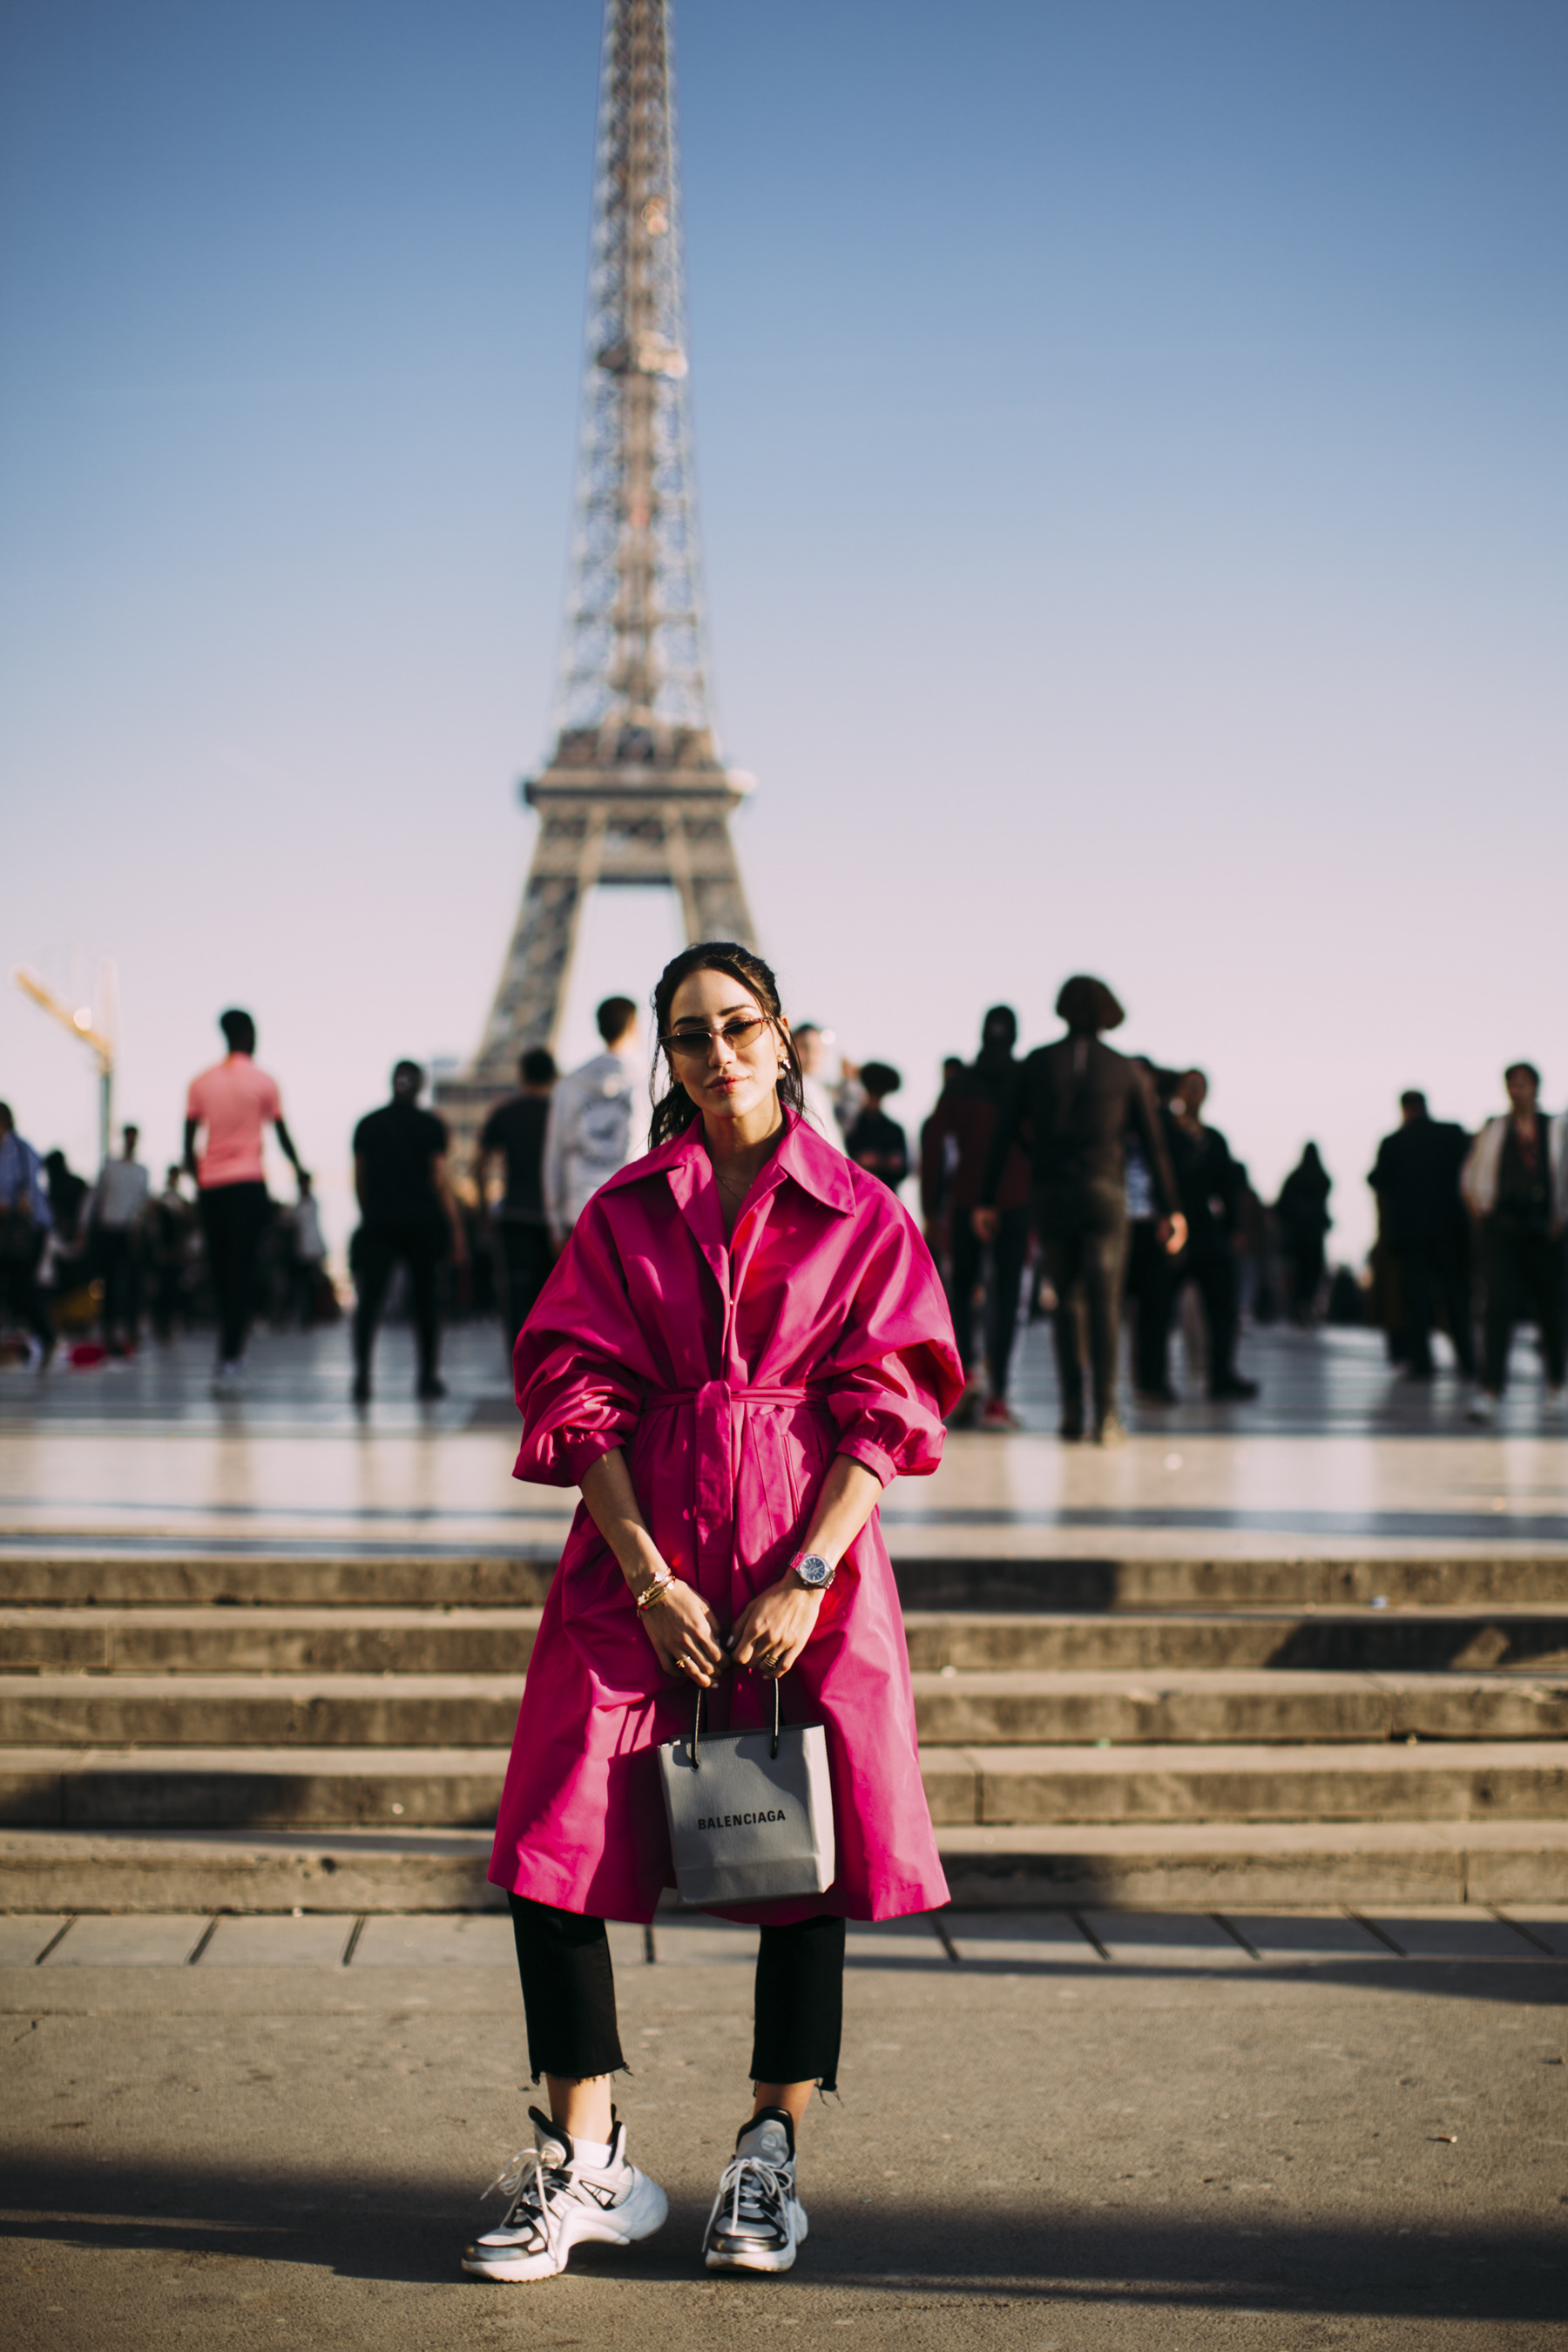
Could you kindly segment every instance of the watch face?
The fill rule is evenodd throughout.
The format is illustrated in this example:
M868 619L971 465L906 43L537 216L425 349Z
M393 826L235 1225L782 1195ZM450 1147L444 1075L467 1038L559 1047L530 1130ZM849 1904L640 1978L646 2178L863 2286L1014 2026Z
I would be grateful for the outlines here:
M816 1586L825 1586L832 1581L833 1571L828 1562L818 1556L809 1555L798 1559L795 1564L796 1573L805 1584Z

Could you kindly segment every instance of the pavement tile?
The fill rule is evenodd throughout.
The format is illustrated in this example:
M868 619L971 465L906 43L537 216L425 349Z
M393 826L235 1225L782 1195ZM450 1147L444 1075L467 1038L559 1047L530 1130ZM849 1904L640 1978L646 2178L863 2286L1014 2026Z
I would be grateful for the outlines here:
M1253 1965L1249 1956L1213 1918L1202 1914L1094 1910L1082 1913L1089 1928L1115 1962L1169 1965Z
M0 1967L26 1967L33 1965L41 1952L64 1924L64 1915L0 1914Z
M126 1914L115 1916L86 1915L79 1916L43 1966L136 1967L149 1965L184 1965L208 1924L205 1916L189 1914Z
M933 1914L921 1914L880 1923L849 1921L847 1927L846 1948L847 1964L885 1968L951 1969L953 1965L933 1925Z
M401 1916L388 1915L368 1916L353 1950L353 1967L464 1965L516 1967L515 1948L510 1916L491 1914L431 1914Z
M1523 1924L1538 1940L1558 1957L1568 1958L1568 1906L1510 1903L1500 1907L1504 1917Z
M1097 1967L1104 1965L1098 1951L1068 1912L1041 1910L995 1913L947 1912L942 1920L963 1960L1010 1965L1082 1963Z
M655 1957L659 1965L705 1965L718 1963L755 1963L757 1927L720 1920L704 1914L688 1917L661 1912L654 1923Z
M1473 1908L1457 1907L1366 1914L1368 1917L1408 1957L1419 1958L1521 1958L1540 1956L1529 1940L1500 1919Z
M1225 1914L1230 1923L1264 1958L1393 1958L1387 1948L1360 1921L1337 1911L1314 1914Z
M353 1923L349 1916L333 1914L306 1914L299 1917L261 1915L222 1916L200 1959L201 1967L247 1966L292 1966L333 1967L341 1965Z

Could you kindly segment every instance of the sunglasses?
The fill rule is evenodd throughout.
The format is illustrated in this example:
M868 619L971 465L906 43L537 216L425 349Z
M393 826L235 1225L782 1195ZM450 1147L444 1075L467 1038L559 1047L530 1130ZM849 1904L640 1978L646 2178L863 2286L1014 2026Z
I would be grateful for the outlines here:
M701 1028L684 1028L660 1036L658 1043L673 1058L707 1057L715 1040L720 1040L738 1055L748 1049L768 1024L763 1015L730 1021L717 1031Z

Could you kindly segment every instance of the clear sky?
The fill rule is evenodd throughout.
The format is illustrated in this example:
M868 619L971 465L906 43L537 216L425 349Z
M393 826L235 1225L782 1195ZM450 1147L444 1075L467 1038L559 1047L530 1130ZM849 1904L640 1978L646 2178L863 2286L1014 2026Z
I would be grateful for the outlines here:
M1498 1104L1505 1059L1538 1059L1552 1108L1568 1102L1564 626L1568 15L1558 0L681 0L678 15L697 446L724 748L760 782L737 832L752 903L793 1010L903 1069L911 1127L991 1000L1011 999L1037 1042L1063 975L1101 971L1131 1013L1118 1042L1210 1070L1213 1116L1270 1194L1310 1135L1334 1174L1342 1255L1368 1239L1364 1170L1406 1084L1468 1121ZM10 0L0 15L0 955L58 972L100 953L118 961L124 1027L121 1104L160 1161L176 1147L184 1079L218 1052L215 1013L245 1003L343 1237L348 1134L399 1055L464 1054L478 1042L532 838L514 785L544 752L569 509L599 24L585 0ZM32 1140L92 1157L90 1066L7 984L0 993L0 1086ZM586 1005L611 990L645 995L670 933L665 909L607 895L591 909L567 1046L586 1052Z

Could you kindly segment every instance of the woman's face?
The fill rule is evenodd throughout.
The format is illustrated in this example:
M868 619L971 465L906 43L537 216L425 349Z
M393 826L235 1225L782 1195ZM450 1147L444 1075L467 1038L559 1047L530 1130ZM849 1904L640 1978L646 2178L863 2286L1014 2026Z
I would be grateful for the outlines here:
M779 1029L788 1024L772 1023L745 985L723 971L706 970L689 975L679 987L672 1001L667 1037L690 1039L689 1048L665 1046L675 1083L680 1084L706 1119L743 1120L774 1111L782 1055Z

